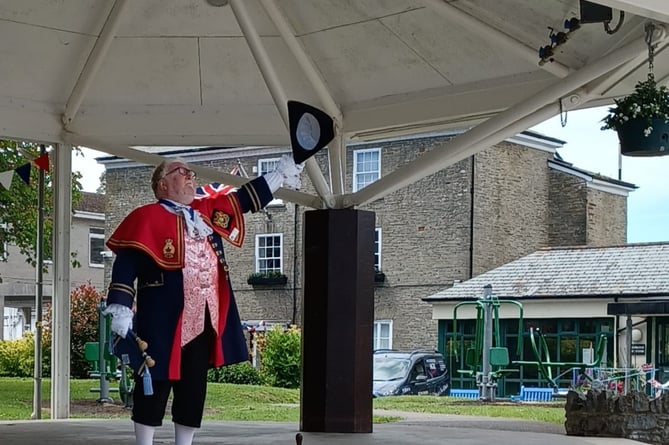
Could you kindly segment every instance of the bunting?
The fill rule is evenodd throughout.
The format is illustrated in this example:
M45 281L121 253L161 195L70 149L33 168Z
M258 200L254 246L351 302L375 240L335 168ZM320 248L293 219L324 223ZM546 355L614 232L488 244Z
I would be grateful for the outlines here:
M2 172L0 174L0 185L6 189L8 190L11 188L12 178L13 180L14 171L12 170L8 170L10 171Z
M29 162L19 167L14 170L19 177L28 185L30 185L30 171L31 167Z
M22 165L12 170L0 172L0 185L4 188L8 190L11 188L14 172L28 185L30 185L31 161L39 168L45 171L49 172L49 157L47 152L37 157L31 155L23 149L17 148L22 156L27 158L30 162Z

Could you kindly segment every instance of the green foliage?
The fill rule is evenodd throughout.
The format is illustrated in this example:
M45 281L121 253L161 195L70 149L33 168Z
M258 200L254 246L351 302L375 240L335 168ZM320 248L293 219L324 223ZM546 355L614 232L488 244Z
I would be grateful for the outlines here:
M6 229L0 229L0 258L6 261L5 243L19 247L20 255L25 256L26 261L34 267L36 263L37 210L38 180L40 169L32 165L30 173L30 185L26 184L15 175L9 191L0 186L0 223L7 224ZM40 154L38 145L30 143L19 143L12 141L0 140L0 172L13 170L31 161L21 154L20 150L35 158ZM53 210L53 171L45 172L44 212L44 229L43 233L44 253L44 258L52 258ZM73 171L72 178L72 202L73 208L81 197L81 174ZM78 267L75 259L73 266Z
M669 90L664 85L658 86L651 75L646 81L638 82L633 93L621 99L615 99L615 106L609 109L609 115L603 119L604 125L601 130L610 129L617 130L631 119L644 119L648 127L645 131L646 137L652 132L651 119L662 119L666 122L669 121Z
M279 278L285 276L279 271L272 270L270 271L261 272L257 272L251 273L248 277L248 279L261 278Z
M258 385L262 384L262 379L258 370L253 367L250 362L244 362L240 363L213 369L209 369L208 374L208 382L237 384Z
M271 330L266 333L265 342L262 350L261 369L262 376L269 385L284 388L299 388L301 377L301 337L300 330L293 326L285 331L280 326L276 326Z
M0 375L12 377L28 377L33 376L34 370L34 339L32 333L26 332L23 338L14 340L0 341Z
M86 378L91 367L90 363L85 358L85 343L98 340L98 322L99 316L97 307L103 297L89 281L72 290L70 297L70 324L71 361L70 373L73 378ZM50 305L45 313L43 330L45 343L51 344L52 336L52 309Z

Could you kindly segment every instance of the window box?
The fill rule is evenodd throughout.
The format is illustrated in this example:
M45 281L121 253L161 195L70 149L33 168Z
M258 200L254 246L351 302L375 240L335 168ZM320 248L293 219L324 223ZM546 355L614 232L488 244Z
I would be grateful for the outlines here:
M247 283L254 286L258 285L265 286L279 285L283 285L287 284L287 276L283 274L277 273L255 273L250 275L247 279Z

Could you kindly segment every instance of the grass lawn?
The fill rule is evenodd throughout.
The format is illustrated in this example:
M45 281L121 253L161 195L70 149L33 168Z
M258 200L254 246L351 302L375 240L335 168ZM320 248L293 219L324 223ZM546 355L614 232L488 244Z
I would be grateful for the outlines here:
M261 386L239 385L209 383L204 418L210 420L239 421L276 421L299 422L299 390L294 390ZM402 396L374 399L374 408L404 411L478 416L518 418L562 424L564 420L564 402L536 404L506 403L485 404L477 401L454 399L447 397L417 396ZM98 380L70 380L71 418L129 418L129 410L123 407L117 394L111 392L110 396L115 400L115 404L102 404L95 402L99 394L90 392L90 388L98 387ZM0 378L0 420L28 420L32 412L33 379ZM43 395L43 418L49 418L50 379L44 379L42 391ZM392 416L374 416L374 423L395 421L399 418ZM111 382L110 388L118 387L116 383Z

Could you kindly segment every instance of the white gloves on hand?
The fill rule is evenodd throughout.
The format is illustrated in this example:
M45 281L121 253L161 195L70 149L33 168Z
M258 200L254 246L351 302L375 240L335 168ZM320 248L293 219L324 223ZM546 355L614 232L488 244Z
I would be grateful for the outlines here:
M297 190L301 187L301 183L300 176L303 170L304 166L303 164L296 164L291 156L287 155L283 155L280 160L275 170L280 173L284 178L283 186L289 188Z
M274 171L265 175L265 178L272 193L282 186L288 188L299 190L301 186L300 174L301 174L304 167L302 164L296 164L291 156L287 155L283 155L277 165Z
M102 312L103 315L112 315L111 324L111 330L115 333L123 338L125 338L129 329L132 328L133 313L131 309L121 304L110 304Z

